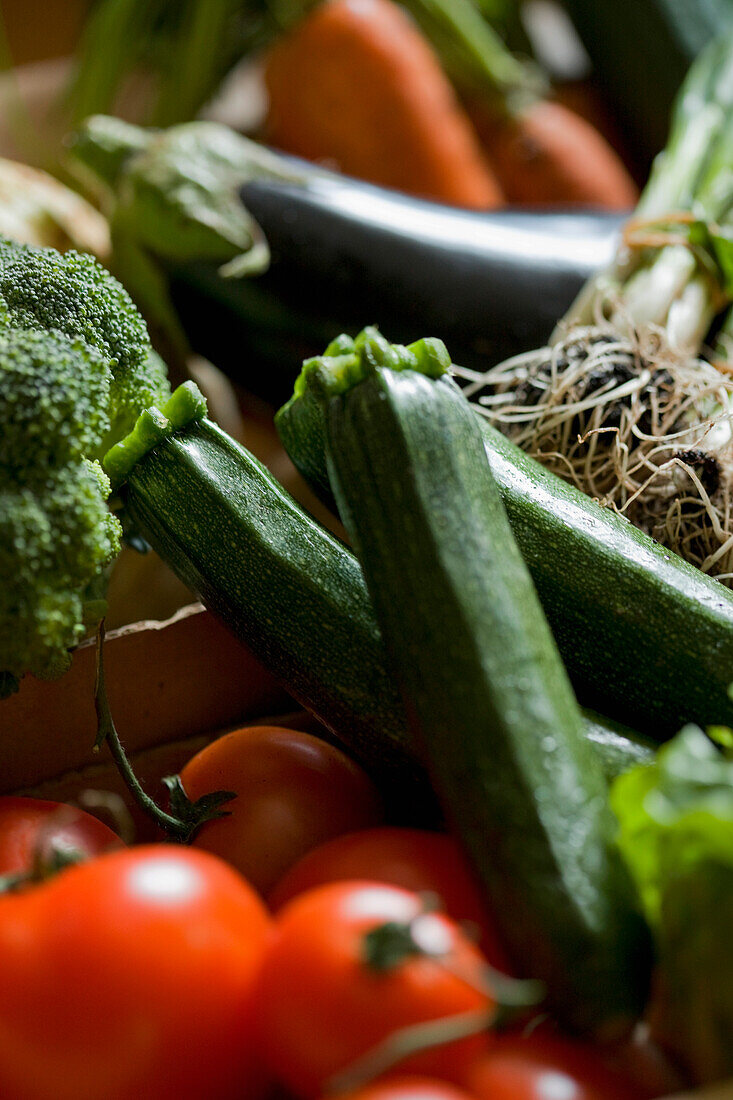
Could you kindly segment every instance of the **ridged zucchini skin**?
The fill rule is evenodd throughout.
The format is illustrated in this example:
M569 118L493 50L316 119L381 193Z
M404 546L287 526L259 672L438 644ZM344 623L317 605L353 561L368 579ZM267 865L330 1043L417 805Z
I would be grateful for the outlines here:
M580 701L660 741L674 734L686 722L733 725L733 703L727 689L733 678L733 595L729 590L551 473L479 417L485 448L516 539L528 567ZM315 492L329 507L336 508L325 462L325 425L319 403L307 391L292 398L276 415L277 430L288 454Z
M649 738L596 713L589 708L582 708L587 739L593 747L608 784L635 765L652 763L658 745Z
M404 715L396 688L385 668L381 641L358 563L349 550L302 510L258 460L206 418L159 444L136 464L121 492L126 510L135 527L212 612L218 615L284 684L289 692L346 742L354 754L390 791L399 790L405 817L420 816L432 800L414 755L407 746Z
M169 268L172 299L193 348L259 396L278 404L286 399L302 359L318 354L338 333L376 322L404 343L418 338L428 327L440 334L461 364L481 370L514 354L543 345L586 281L612 260L622 217L609 212L467 211L431 203L323 170L286 157L282 163L298 168L299 182L260 178L241 187L241 201L266 235L273 261L264 275L243 279L222 278L216 265L199 262Z
M615 831L602 772L585 738L580 711L491 476L475 415L461 394L414 371L378 368L338 396L325 395L329 467L341 513L360 559L388 654L403 695L411 731L424 758L447 817L471 859L511 955L521 971L545 980L550 1007L571 1027L593 1032L613 1032L640 1014L646 996L649 971L648 934L612 840Z
M130 520L186 584L247 644L300 702L313 712L383 785L406 820L424 819L435 813L434 799L409 739L403 706L388 666L361 570L352 553L297 505L259 461L209 421L204 420L161 441L138 461L120 491ZM589 711L586 715L586 733L609 778L652 756L645 740Z

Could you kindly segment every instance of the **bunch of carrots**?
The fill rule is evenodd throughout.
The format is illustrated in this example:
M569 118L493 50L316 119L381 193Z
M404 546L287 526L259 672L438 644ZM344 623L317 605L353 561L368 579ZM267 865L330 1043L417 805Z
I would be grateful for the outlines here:
M326 163L350 175L441 202L476 209L496 208L505 204L580 205L622 209L634 207L637 189L619 156L592 124L559 102L530 91L520 98L459 96L438 57L408 14L392 0L324 0L273 45L266 58L265 79L270 102L264 139L286 152Z

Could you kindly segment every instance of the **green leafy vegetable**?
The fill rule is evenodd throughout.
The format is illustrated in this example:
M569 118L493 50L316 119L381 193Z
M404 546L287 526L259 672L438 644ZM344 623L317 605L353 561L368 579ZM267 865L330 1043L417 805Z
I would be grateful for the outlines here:
M0 239L0 323L13 328L60 332L71 338L79 338L105 356L110 377L110 430L100 443L99 454L131 429L141 409L168 397L169 390L164 366L152 350L145 324L122 285L91 256L71 250L62 255L55 250L22 245Z
M0 574L9 581L0 588L0 665L3 696L17 689L19 679L28 671L40 678L55 678L69 668L68 650L79 642L104 609L94 582L100 582L102 571L119 550L119 525L104 503L110 485L97 465L78 460L32 486L0 491Z
M651 1020L657 1038L697 1081L713 1081L733 1073L733 954L730 931L733 926L733 759L727 758L698 727L688 726L658 752L654 763L636 767L615 781L611 791L612 806L620 822L619 846L636 882L655 936L658 958L658 976Z
M120 525L106 505L111 486L97 459L130 428L144 407L167 399L169 392L164 365L152 351L145 326L125 290L89 255L18 245L0 238L0 576L0 697L16 689L26 671L45 678L61 674L68 666L69 654L103 613L106 569L120 548Z
M282 159L226 127L210 122L189 122L164 131L147 130L104 116L95 116L87 120L75 136L71 148L71 170L105 196L105 205L109 212L117 272L149 320L177 350L187 346L168 293L165 266L192 260L219 263L223 276L238 277L263 272L269 266L269 250L262 231L239 200L237 191L244 182L258 177L298 179L297 170L284 169Z
M667 884L677 876L686 865L696 863L702 853L706 856L720 855L733 864L733 761L724 757L699 728L687 725L674 739L658 751L654 763L634 769L617 779L612 792L612 806L621 824L619 843L640 887L648 915L657 924L663 894Z

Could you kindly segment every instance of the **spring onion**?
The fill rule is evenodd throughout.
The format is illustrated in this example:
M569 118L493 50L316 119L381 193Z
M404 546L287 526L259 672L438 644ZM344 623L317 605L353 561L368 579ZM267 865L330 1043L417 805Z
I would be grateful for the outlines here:
M733 577L733 518L731 514L733 381L724 357L733 326L728 307L733 297L733 181L733 36L727 34L710 45L694 63L677 97L668 145L656 160L635 214L627 225L614 263L590 280L543 349L518 356L482 374L461 370L468 394L486 416L518 444L592 496L618 510L664 544L723 580ZM716 352L708 352L704 342L717 339Z

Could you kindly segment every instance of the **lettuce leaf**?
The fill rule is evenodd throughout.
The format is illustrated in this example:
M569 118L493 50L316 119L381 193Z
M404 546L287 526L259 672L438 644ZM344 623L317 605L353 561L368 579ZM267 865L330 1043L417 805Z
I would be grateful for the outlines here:
M620 824L618 844L638 886L646 916L654 932L657 952L657 976L651 1009L651 1024L656 1038L698 1082L714 1081L733 1073L733 759L727 758L699 728L690 725L659 750L653 763L636 767L615 781L611 793L612 806Z

